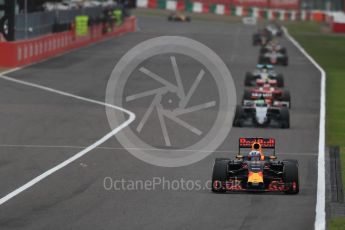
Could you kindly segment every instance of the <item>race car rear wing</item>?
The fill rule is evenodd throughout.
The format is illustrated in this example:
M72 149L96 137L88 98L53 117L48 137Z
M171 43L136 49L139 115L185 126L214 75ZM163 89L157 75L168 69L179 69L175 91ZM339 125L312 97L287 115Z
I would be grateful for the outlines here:
M241 152L241 148L242 149L252 148L254 143L258 143L262 149L273 149L273 156L275 156L275 139L273 138L239 138L239 153Z

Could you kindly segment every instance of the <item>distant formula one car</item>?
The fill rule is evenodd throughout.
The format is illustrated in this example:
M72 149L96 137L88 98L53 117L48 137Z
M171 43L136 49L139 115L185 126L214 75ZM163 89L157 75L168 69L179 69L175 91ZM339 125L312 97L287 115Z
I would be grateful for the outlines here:
M272 86L280 87L284 87L284 82L283 75L275 72L272 65L264 65L258 64L255 70L251 72L247 72L245 78L245 86L263 86L264 84L268 84Z
M266 64L279 65L287 66L288 64L288 56L285 54L280 52L274 51L269 51L271 52L261 53L259 56L259 61L258 59L259 64Z
M299 194L299 184L298 161L294 159L289 159L278 161L275 152L275 139L271 138L239 138L239 152L235 159L232 160L228 158L216 158L213 168L212 181L212 191L216 193L223 193L227 191L237 192L241 191L262 192L282 192L286 194ZM269 155L262 150L268 151L272 151ZM247 150L247 153L243 154L243 150Z
M189 16L187 16L179 12L175 12L171 13L168 17L168 20L171 21L189 22L191 21L191 17Z
M291 106L291 100L290 93L289 91L278 88L273 87L268 84L265 84L265 85L252 88L244 91L243 102L244 103L248 101L251 101L261 99L265 100L265 104L266 103L271 106L281 107L285 107L290 108Z
M272 36L270 32L266 29L262 29L253 35L253 39L252 42L253 46L261 45L262 46L266 45L268 42L272 40Z
M266 44L266 45L261 47L260 49L260 53L263 53L275 51L281 53L285 55L287 55L287 53L286 48L282 46L276 42L275 41L271 41Z
M250 101L244 101L243 106L237 105L235 116L233 122L233 127L268 127L268 126L280 128L289 128L290 124L289 111L287 107L283 107L271 106L263 100L261 98L260 100Z
M276 23L272 23L268 25L267 24L266 28L270 33L273 36L277 37L281 37L283 35L283 31L281 26Z

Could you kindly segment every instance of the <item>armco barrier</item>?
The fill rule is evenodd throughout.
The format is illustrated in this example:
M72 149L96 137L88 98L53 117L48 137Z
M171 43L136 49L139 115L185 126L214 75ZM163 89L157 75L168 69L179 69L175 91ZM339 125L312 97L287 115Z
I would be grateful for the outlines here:
M0 66L5 67L16 67L29 64L35 62L60 54L64 52L84 46L107 38L117 36L124 33L136 31L136 17L128 17L120 27L114 27L113 31L104 34L103 31L102 25L90 26L88 35L79 37L75 35L75 31L70 31L52 34L32 39L22 41L10 42L0 42Z

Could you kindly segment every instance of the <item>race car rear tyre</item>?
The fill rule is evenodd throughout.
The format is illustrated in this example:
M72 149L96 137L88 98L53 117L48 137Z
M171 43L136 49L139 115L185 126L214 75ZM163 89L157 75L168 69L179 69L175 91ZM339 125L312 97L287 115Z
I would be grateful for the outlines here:
M252 38L252 42L253 46L254 46L258 45L259 41L259 35L258 34L254 34Z
M268 64L268 63L265 57L261 55L260 54L258 61L259 64Z
M212 192L221 193L227 192L225 187L227 185L225 184L227 179L227 169L229 161L230 160L222 158L220 159L216 159L214 164L212 178Z
M267 52L268 51L267 48L263 47L261 47L259 52L261 53L259 54L263 54Z
M284 66L288 66L288 57L285 57L282 62L282 63Z
M253 75L249 72L247 72L245 78L245 86L252 86L252 83L254 79Z
M298 169L298 165L290 162L286 162L285 164L284 162L283 175L283 179L284 183L288 186L288 189L284 192L287 194L295 194L299 193L299 182Z
M287 51L285 47L281 49L280 52L285 55L286 55Z
M288 108L282 108L280 112L280 116L281 128L288 129L286 128L290 128L290 121L289 112Z
M242 107L243 106L237 105L236 108L235 116L233 122L233 126L236 127L242 127L243 121L243 117L244 111Z
M282 74L278 74L276 77L277 82L277 86L282 88L283 86L284 88L284 82L283 75Z

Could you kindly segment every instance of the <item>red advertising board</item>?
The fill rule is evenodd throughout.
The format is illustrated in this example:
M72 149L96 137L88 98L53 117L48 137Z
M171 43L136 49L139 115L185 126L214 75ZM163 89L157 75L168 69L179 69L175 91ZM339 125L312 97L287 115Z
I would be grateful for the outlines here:
M232 0L232 3L235 5L239 5L247 7L267 7L269 3L269 0Z
M132 16L126 19L122 26L114 27L113 31L103 34L103 25L97 25L90 27L89 32L86 36L76 36L75 31L69 31L51 34L31 39L12 42L0 42L0 66L5 67L16 67L29 64L35 62L40 61L71 50L77 48L93 43L128 32L132 32L136 30L136 18Z
M231 4L233 0L200 0L197 2L205 2L211 4L220 4L229 5ZM193 0L194 2L198 0Z
M212 4L216 4L231 5L247 7L259 7L263 8L265 7L269 8L282 9L295 9L295 10L299 9L300 1L301 0L191 0L191 2L198 2L209 5Z
M270 0L270 8L287 9L299 9L300 2L299 1L301 0Z
M268 0L191 0L191 2L199 2L205 4L216 4L233 5L250 6L267 6Z

